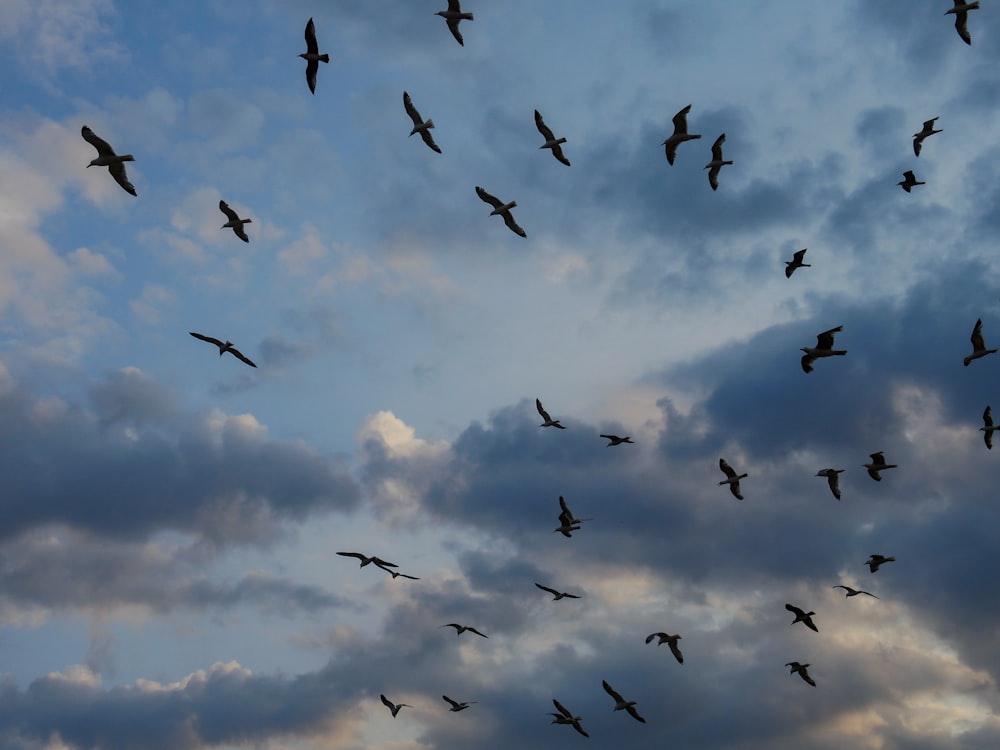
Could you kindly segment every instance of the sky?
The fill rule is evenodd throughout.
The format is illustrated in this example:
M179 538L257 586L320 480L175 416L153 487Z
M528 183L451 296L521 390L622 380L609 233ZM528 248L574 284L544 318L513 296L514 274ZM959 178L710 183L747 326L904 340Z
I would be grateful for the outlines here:
M992 750L1000 745L999 469L979 430L986 405L1000 405L1000 355L962 366L978 318L988 345L1000 343L1000 169L1000 15L989 1L969 15L970 47L957 36L947 0L794 4L788 0L466 1L461 47L436 13L445 0L212 0L187 4L102 0L14 0L0 4L0 546L0 750L136 749L421 750L599 747L800 750ZM121 190L79 133L85 124L124 155L137 198ZM833 326L846 356L819 360L804 374L799 349ZM324 63L313 95L306 86L303 29L312 16ZM436 154L410 133L403 91L435 126ZM476 194L476 185L509 202L527 238L515 236ZM668 166L662 144L686 105L691 140ZM540 148L536 108L563 143L570 168ZM223 227L220 199L249 219L247 245ZM720 133L727 160L713 193L703 168ZM550 721L554 698L580 717L591 739ZM257 369L188 336L190 330L233 342ZM415 581L336 555L343 550L381 556ZM557 534L560 495L584 524L570 539ZM741 502L721 485L720 457L744 474ZM645 725L614 709L603 679L636 705ZM874 483L862 466L876 450L897 466ZM911 138L933 116L940 129L915 157ZM647 634L680 634L683 665ZM792 621L786 602L813 612L818 633ZM804 247L809 264L786 279L783 264ZM841 468L839 502L817 471ZM535 398L567 429L540 428ZM873 552L897 558L874 574L863 564ZM788 671L790 661L808 663L815 688ZM907 194L897 185L906 169L926 183ZM634 443L608 448L601 433L631 436ZM393 719L378 695L409 704ZM451 622L477 627L487 638L440 627ZM556 602L535 583L580 596ZM476 703L453 714L440 696ZM877 595L845 597L840 583Z

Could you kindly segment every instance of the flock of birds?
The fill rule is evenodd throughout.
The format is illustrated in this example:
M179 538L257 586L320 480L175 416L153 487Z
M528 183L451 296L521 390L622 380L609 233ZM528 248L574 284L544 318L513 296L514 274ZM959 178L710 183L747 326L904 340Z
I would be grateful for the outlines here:
M128 178L124 162L135 161L132 154L121 155L85 125L81 136L97 150L97 156L87 166L105 167L120 186L132 196L138 195ZM802 347L801 368L810 374L817 359L847 355L846 350L834 349L834 336L843 330L840 325L818 334L815 347ZM329 54L320 54L314 21L310 18L305 28L306 52L298 55L307 61L305 74L309 91L315 94L319 62L329 63ZM674 165L679 145L703 136L689 132L687 118L693 106L685 106L672 117L674 132L662 142L668 164ZM431 134L435 122L420 115L408 92L403 91L403 107L413 124L409 135L419 134L428 148L439 154L443 152ZM493 208L489 216L500 215L508 228L522 238L528 235L512 216L516 201L503 201L476 185L477 196ZM538 110L534 111L535 125L545 141L539 148L549 150L555 159L569 168L571 164L561 147L568 139L555 136ZM474 20L473 14L462 10L460 0L448 0L448 9L438 12L458 44L465 46L459 23ZM724 132L712 143L711 159L705 166L712 191L717 190L721 167L734 164L723 157ZM393 578L420 579L398 570L398 566L377 556L342 551L335 554L360 560L360 568L372 565L390 574ZM954 14L958 35L971 46L971 38L967 27L968 11L979 9L979 3L953 0L954 6L945 14ZM245 226L253 220L241 217L222 199L218 207L227 220L222 229L230 228L242 242L250 242ZM577 518L560 495L559 526L553 530L569 538L590 518ZM553 697L552 724L571 726L587 738L581 719ZM717 484L727 486L736 499L743 500L741 481L750 475L735 471L723 457L718 464L726 478ZM607 681L602 681L603 690L614 700L614 711L624 711L638 722L647 723L636 709L637 701L624 699ZM257 366L231 343L192 331L190 336L218 347L220 357L227 352L251 367ZM645 643L667 644L678 664L685 661L678 644L681 635L657 631L646 636ZM977 320L971 337L973 352L965 358L964 365L999 350L986 348L982 332L982 320ZM871 462L863 464L872 480L881 481L880 472L898 467L886 462L882 451L870 454ZM924 122L922 130L913 136L913 152L919 158L924 139L943 131L935 128L937 116ZM825 467L815 475L826 479L830 490L837 500L842 499L838 476L846 470ZM796 616L792 623L801 623L815 632L820 632L812 617L817 614L789 603L784 607ZM812 266L804 261L807 249L801 249L785 265L785 276L790 279L796 270ZM810 664L792 660L784 665L813 687L817 684L808 671ZM536 399L536 410L543 420L539 427L567 428L545 410L540 399ZM994 426L989 405L983 414L985 445L991 449L993 432L1000 428ZM553 601L582 597L535 582L535 587L553 596ZM457 637L468 632L486 639L487 635L474 627L454 622L439 627L455 629ZM896 557L873 554L865 563L872 574ZM915 186L924 184L909 169L898 184L908 193ZM609 447L634 443L629 436L601 434ZM451 712L464 711L478 701L457 701L443 694ZM845 590L847 598L863 595L878 599L874 594L841 583L832 588ZM379 697L394 719L406 703L394 703L383 694Z

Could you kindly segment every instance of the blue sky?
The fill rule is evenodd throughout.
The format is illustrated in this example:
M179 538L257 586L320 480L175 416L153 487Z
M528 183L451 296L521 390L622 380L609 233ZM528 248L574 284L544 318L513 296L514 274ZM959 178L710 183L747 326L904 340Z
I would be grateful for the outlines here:
M999 20L989 3L969 16L972 47L959 40L945 2L744 2L467 0L459 47L429 0L162 3L57 0L0 4L0 470L0 749L213 748L434 750L581 746L918 750L997 748L1000 618L993 572L1000 563L996 456L979 433L986 404L1000 405L997 356L961 365L977 317L989 345L1000 341L1000 285L997 281ZM79 134L84 124L135 160L126 166L139 197L121 191ZM845 355L801 372L799 349L835 325ZM314 17L323 64L314 96L305 85L303 28ZM676 111L691 103L689 141L668 167L662 145ZM409 133L402 91L435 126L438 155ZM476 185L509 202L528 237L516 237L475 194ZM569 169L541 150L534 109L565 142ZM334 552L378 554L421 580L395 579ZM248 245L221 228L220 198L251 220ZM591 740L549 722L554 697L582 718ZM571 540L554 533L561 495L586 522ZM741 503L718 484L720 456L747 476ZM703 167L723 131L727 165L713 193ZM233 341L257 369L188 336L190 330ZM683 664L644 638L656 630L682 634ZM646 725L614 711L602 679L638 705ZM899 466L874 483L861 466L875 450ZM814 611L819 633L792 625L786 602ZM940 129L914 157L911 137L933 116ZM804 246L811 266L785 279L783 262ZM539 429L535 397L568 429ZM816 471L842 467L839 503ZM788 661L808 663L816 688L788 673ZM874 575L862 564L873 552L897 557ZM896 184L908 168L926 183L906 195ZM476 626L490 639L439 628L450 621ZM605 432L632 436L636 444L605 448ZM879 596L845 598L834 584L857 586ZM535 582L582 596L554 602ZM393 720L378 695L410 704ZM441 694L477 704L450 714Z

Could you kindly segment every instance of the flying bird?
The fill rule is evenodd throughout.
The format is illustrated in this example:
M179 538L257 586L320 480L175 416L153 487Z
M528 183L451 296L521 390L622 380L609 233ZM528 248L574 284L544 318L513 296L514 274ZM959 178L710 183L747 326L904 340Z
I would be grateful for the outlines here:
M678 646L678 642L682 637L679 635L671 635L663 632L651 633L646 638L644 643L649 644L654 638L658 638L657 646L667 643L672 653L678 662L683 664L683 656Z
M917 180L912 170L908 170L903 173L905 179L898 183L907 193L911 193L911 188L918 185L923 185L927 183Z
M801 622L807 627L811 629L815 632L819 632L818 629L814 623L811 616L817 613L813 612L814 611L807 612L787 602L784 608L795 615L795 618L791 624Z
M553 533L557 532L562 533L565 537L570 538L572 537L572 532L580 530L581 526L567 521L562 521L560 526L554 529Z
M132 195L137 197L137 192L132 184L128 179L126 170L123 162L135 160L132 154L117 155L110 145L91 130L88 126L84 125L81 131L83 138L97 149L98 157L92 160L87 166L106 166L114 179L124 190Z
M999 428L995 427L991 415L991 408L988 404L982 416L985 426L978 429L984 432L984 441L988 449L992 449L992 433Z
M785 666L791 666L790 674L798 673L802 679L810 685L815 687L817 685L808 673L807 668L810 664L802 664L796 661L785 663Z
M392 567L399 567L395 564L384 560L376 556L367 556L361 553L355 552L336 552L338 556L352 557L360 560L360 569L373 563L378 567L385 569Z
M602 680L603 689L617 702L613 711L626 710L633 718L642 723L646 723L646 721L637 711L635 707L637 701L625 701L623 697L616 691L612 688L608 682Z
M524 229L517 224L512 215L511 209L517 206L516 201L505 203L487 192L483 188L476 186L476 193L483 201L493 206L490 216L501 214L505 223L510 230L522 237L526 237L526 233Z
M540 399L536 398L536 409L544 421L539 427L556 427L560 429L565 429L565 427L561 425L559 420L552 420L549 414L543 407Z
M943 131L939 129L934 129L934 125L938 117L936 117L924 122L922 129L919 133L914 134L913 139L913 148L915 155L919 157L924 139L932 135Z
M860 594L864 594L869 596L873 598L880 599L877 596L866 591L852 588L852 587L844 585L836 585L831 588L843 588L846 592L846 599Z
M615 435L605 434L601 434L600 437L608 439L610 441L606 447L616 446L625 443L634 444L630 437L620 437Z
M559 591L540 584L536 582L535 584L537 588L552 594L554 598L553 601L557 601L566 598L570 598L577 599L582 597Z
M420 578L400 572L396 571L383 567L380 564L379 567L391 574L392 578L395 579L401 577L412 580L420 580Z
M312 94L315 94L317 72L319 62L329 63L329 54L319 54L314 22L312 18L310 18L305 28L305 39L307 46L307 52L298 55L307 61L306 76L307 83Z
M726 139L725 132L717 138L712 147L712 159L704 168L709 169L708 178L713 191L718 189L718 175L723 165L732 165L733 161L723 159L722 146Z
M692 105L688 105L676 113L672 120L674 127L674 132L661 145L665 145L665 151L668 164L673 165L679 144L686 141L701 138L701 134L689 134L686 117L690 110Z
M945 15L950 14L955 14L955 27L958 34L967 45L972 45L971 36L967 27L967 13L971 10L979 9L979 4L978 0L968 3L961 0L954 0L954 7L946 11Z
M838 474L843 472L846 470L839 470L831 468L827 468L818 472L815 476L826 477L828 481L829 488L837 500L841 500L841 494L839 486Z
M438 153L442 153L441 149L435 142L432 135L429 131L435 127L432 118L424 121L418 111L413 104L411 98L405 90L403 96L403 101L405 110L413 122L414 126L410 132L410 136L419 132L426 145L434 151Z
M563 137L556 139L551 129L547 126L538 110L534 110L534 114L536 127L545 139L545 143L538 148L542 149L549 148L556 159L567 166L570 166L570 163L563 153L561 146L567 139Z
M395 718L402 707L413 707L408 704L403 703L397 704L392 703L384 694L380 694L381 701L391 712L393 718Z
M869 455L873 462L862 465L867 469L870 477L877 481L881 481L879 471L898 467L898 465L890 464L886 464L882 451L880 451Z
M740 479L747 477L746 473L738 475L724 459L720 457L719 466L728 478L717 483L720 485L728 484L733 495L739 500L743 500L739 484Z
M996 352L998 349L987 349L984 340L982 333L982 321L980 317L976 322L970 339L973 347L973 353L964 358L964 365L967 366L974 360Z
M459 712L478 702L477 701L461 702L455 701L443 694L442 697L447 703L451 704L451 708L449 710L453 712Z
M868 565L871 573L877 572L880 566L885 563L896 561L896 558L892 556L888 557L876 554L871 554L869 559L864 564Z
M835 334L843 330L841 325L834 328L817 335L817 342L816 347L803 347L799 350L806 352L801 359L801 365L804 372L808 374L813 371L813 362L818 358L833 356L842 356L847 354L846 350L832 350Z
M219 205L220 210L227 216L228 220L221 228L232 228L237 237L249 244L249 239L243 227L244 224L252 223L252 219L241 219L238 215L224 200L220 200Z
M564 725L572 725L576 731L586 737L590 737L582 727L581 722L582 716L575 716L557 700L553 698L553 704L560 713L549 713L555 719L550 723Z
M565 537L570 538L573 531L577 531L581 528L580 524L585 520L593 520L589 518L585 519L574 517L564 499L561 495L559 500L561 511L558 517L561 525L553 531L562 533Z
M448 0L448 10L436 12L435 15L443 17L446 21L449 29L456 40L460 45L464 46L464 41L459 29L459 23L463 20L471 21L475 19L472 13L462 12L460 2L460 0Z
M790 278L796 269L803 267L811 267L811 264L805 264L803 261L807 248L794 252L792 261L784 261L786 267L785 272L786 278Z
M207 336L194 332L188 332L191 336L203 341L211 343L215 345L219 348L219 353L220 357L227 351L248 365L256 368L256 364L234 347L230 341L223 342L215 338Z
M488 636L475 629L474 627L461 625L457 623L449 623L438 627L442 628L445 627L452 627L456 629L456 636L460 635L466 631L471 632L484 638L488 638Z

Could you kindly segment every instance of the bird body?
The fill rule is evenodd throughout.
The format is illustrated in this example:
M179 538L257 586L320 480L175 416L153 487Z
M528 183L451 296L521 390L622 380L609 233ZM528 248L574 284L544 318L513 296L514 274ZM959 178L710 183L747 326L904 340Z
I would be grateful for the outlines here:
M410 136L416 133L420 133L421 137L427 146L437 153L442 153L441 149L435 142L429 130L435 127L432 119L423 120L420 114L413 104L408 92L404 91L403 96L404 108L414 124L410 132Z
M132 195L137 197L137 192L132 184L128 179L126 170L124 166L124 161L134 161L132 154L118 155L107 142L96 135L88 126L84 125L81 130L82 137L98 150L98 156L89 163L86 167L97 166L108 167L110 173L115 180L124 190Z
M559 591L543 585L536 582L535 584L537 588L552 594L554 598L553 601L557 601L566 598L579 599L579 596Z
M877 572L880 566L885 563L896 561L896 558L891 556L889 557L877 554L871 554L869 560L864 563L869 566L871 574Z
M390 701L384 694L380 694L381 701L391 712L393 718L395 718L402 707L413 707L408 704L403 703L395 704Z
M912 187L926 184L925 182L917 180L913 171L912 170L908 170L903 173L905 179L897 183L908 193L910 193Z
M786 603L785 609L795 614L795 618L791 624L801 622L807 627L811 629L815 632L819 632L817 627L812 620L812 615L817 614L812 611L807 612L791 604Z
M873 462L862 465L868 469L869 476L876 481L882 481L879 472L887 469L898 468L898 465L891 465L886 463L882 451L880 451L869 455Z
M739 500L743 500L739 483L740 479L747 477L746 473L738 475L724 459L720 457L719 464L720 468L726 475L728 479L718 482L719 485L728 484L733 495Z
M252 219L241 219L238 215L224 200L220 200L219 205L220 210L227 216L228 220L221 228L232 228L237 237L249 244L249 239L243 227L244 224L252 223Z
M674 130L673 134L666 139L661 145L664 145L668 164L673 165L676 157L677 147L682 143L689 140L698 139L702 137L700 134L689 134L686 118L692 106L689 104L678 112L672 119Z
M563 153L561 146L567 139L564 137L556 138L551 130L545 123L542 116L538 110L534 110L534 114L536 127L546 140L538 149L550 149L554 157L559 161L569 167L570 163Z
M616 446L625 443L634 444L630 437L620 437L615 435L605 434L601 434L600 437L608 439L610 441L606 447Z
M811 264L805 264L803 261L804 256L807 251L807 248L794 252L792 261L784 261L786 267L785 272L786 278L790 278L796 269L803 267L811 267Z
M846 599L860 594L864 594L876 599L880 598L869 592L862 590L855 589L849 586L843 585L836 585L831 588L841 588L845 590L846 594Z
M924 122L922 129L919 133L914 134L913 139L913 148L915 155L919 157L924 139L932 135L943 131L939 129L934 129L934 125L938 117L936 117Z
M667 643L672 653L678 662L683 664L683 656L677 643L681 639L681 635L671 635L664 632L658 632L648 635L645 640L645 644L649 644L655 637L657 640L657 646Z
M966 367L973 361L998 351L997 349L987 349L984 340L982 333L982 321L980 317L976 322L970 339L973 347L973 353L965 357L963 361Z
M250 366L256 368L256 364L234 347L230 341L223 342L218 339L194 332L188 332L191 336L203 341L216 345L219 349L220 358L224 353L228 352Z
M728 165L732 165L733 161L723 159L722 146L726 139L725 132L717 138L712 147L712 159L704 168L709 170L708 178L713 191L718 189L718 175L722 166Z
M565 429L565 427L561 425L559 420L552 420L549 414L543 407L540 399L536 398L536 409L544 421L539 427L555 427L561 429Z
M478 702L476 701L458 702L442 694L442 698L451 705L450 712L458 712L463 710Z
M626 710L633 718L642 723L646 723L646 720L635 710L636 701L625 701L623 697L616 691L610 685L607 681L602 681L602 685L605 691L615 700L616 704L613 711Z
M842 356L847 354L846 350L832 350L835 334L843 330L841 325L834 328L817 335L817 343L815 347L803 347L799 349L805 353L801 359L801 365L804 372L808 373L812 372L813 367L812 363L818 358L833 356Z
M795 661L784 664L791 667L790 674L798 673L802 679L810 685L815 687L817 685L808 673L807 668L810 664L802 664L796 661Z
M526 233L524 229L517 224L512 215L511 210L518 205L515 201L505 203L487 192L483 188L476 186L476 193L483 201L494 207L489 216L497 215L501 215L505 223L510 230L522 237L526 237Z
M460 635L465 632L471 632L484 638L488 638L488 636L471 626L466 626L456 623L449 623L438 627L452 627L456 629L456 636Z
M446 21L448 27L453 36L460 45L464 46L464 41L459 29L459 23L464 20L473 21L474 19L473 13L461 11L460 0L448 0L448 9L444 11L439 11L434 14L443 17Z
M958 34L966 44L971 46L971 36L967 27L967 21L968 11L980 8L978 0L970 3L959 0L954 0L954 6L945 12L945 15L951 14L955 14L955 27Z
M319 62L329 63L329 54L319 54L314 22L312 18L310 18L305 28L304 34L308 52L299 54L299 56L307 61L306 75L307 83L312 94L315 94L317 72Z
M988 404L982 416L985 426L978 429L984 432L984 441L988 449L992 449L992 433L998 429L1000 429L994 425L991 415L991 408Z
M846 470L839 470L831 468L820 470L815 476L827 477L829 488L837 500L841 500L841 493L839 487L838 473L843 473Z

